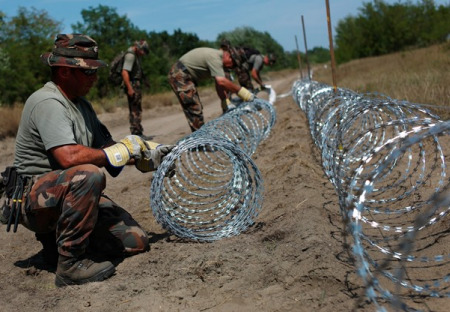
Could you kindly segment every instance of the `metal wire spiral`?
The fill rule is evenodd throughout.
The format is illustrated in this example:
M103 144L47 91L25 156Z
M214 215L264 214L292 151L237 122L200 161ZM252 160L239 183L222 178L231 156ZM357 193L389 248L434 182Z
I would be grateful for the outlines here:
M255 99L254 101L238 103L237 107L218 118L207 123L190 136L207 136L213 132L215 136L224 138L237 145L248 155L252 155L261 141L265 140L269 135L276 121L276 114L274 106L268 102L262 99Z
M200 129L180 140L170 154L166 156L153 177L150 200L153 213L158 223L178 237L200 241L212 241L237 235L253 224L261 209L263 198L263 181L259 170L251 158L259 143L268 136L276 118L274 107L265 100L256 99L251 102L245 102L218 118L207 123Z
M366 295L381 311L385 310L381 303L388 301L394 308L411 311L415 309L404 302L413 297L428 296L444 298L450 297L449 286L450 279L449 192L449 174L445 158L450 154L450 122L443 122L435 115L418 105L389 98L379 94L360 94L344 89L335 90L329 86L313 81L295 81L292 90L293 98L307 116L312 138L321 151L323 170L336 188L346 232L350 238L358 274L362 277L366 286Z

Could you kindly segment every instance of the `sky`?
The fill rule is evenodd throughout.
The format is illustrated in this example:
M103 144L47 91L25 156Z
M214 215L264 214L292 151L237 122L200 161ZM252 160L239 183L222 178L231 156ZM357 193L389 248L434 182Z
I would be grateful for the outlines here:
M46 11L51 19L62 22L63 28L63 33L72 33L72 25L82 21L81 13L82 9L96 8L100 4L115 8L120 17L124 15L138 28L148 32L153 31L157 32L166 31L170 34L178 28L187 33L195 33L201 40L215 41L219 33L226 31L231 31L238 27L248 26L262 32L267 32L287 51L293 51L297 49L296 38L300 52L304 51L305 47L301 17L303 16L306 38L306 43L308 50L317 47L329 48L329 40L326 7L326 0L133 0L129 1L117 0L102 1L92 0L0 0L0 9L8 18L17 15L18 7L33 8ZM333 36L338 21L350 15L356 16L365 1L351 0L329 0L332 29ZM436 4L449 5L450 0L435 0ZM400 0L384 0L385 3L393 4Z

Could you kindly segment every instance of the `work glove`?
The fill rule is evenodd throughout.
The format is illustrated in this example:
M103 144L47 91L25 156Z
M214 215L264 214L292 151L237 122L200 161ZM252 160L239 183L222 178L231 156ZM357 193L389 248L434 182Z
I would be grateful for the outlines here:
M139 171L143 172L147 172L156 170L163 160L163 158L169 154L176 145L167 145L159 144L154 142L146 141L150 148L144 151L143 152L140 158L136 161L135 166Z
M140 159L143 152L150 149L149 145L140 137L136 135L129 135L117 143L103 149L108 161L112 166L117 167L122 167L132 158L136 160Z
M254 95L254 94L249 91L249 90L244 87L241 87L238 92L237 94L242 100L246 102L251 101L253 101L255 96Z
M231 102L228 98L221 100L221 106L224 114L225 113L237 107L233 104Z

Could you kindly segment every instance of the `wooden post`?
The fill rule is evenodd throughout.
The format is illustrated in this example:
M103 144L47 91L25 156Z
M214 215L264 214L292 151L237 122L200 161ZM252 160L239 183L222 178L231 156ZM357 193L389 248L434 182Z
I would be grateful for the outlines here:
M305 28L304 23L304 19L302 14L301 18L302 22L303 32L305 48L305 60L307 65L308 75L309 80L311 80L311 76L309 62L307 54L307 42Z
M297 56L299 67L300 74L300 78L303 79L302 67L300 54L299 49L297 38L296 34L295 37L295 39L297 51Z
M332 79L334 90L335 93L337 91L336 72L336 68L334 52L333 43L332 29L331 22L330 13L329 0L324 0L326 1L327 17L328 30L329 38L330 53L331 59Z

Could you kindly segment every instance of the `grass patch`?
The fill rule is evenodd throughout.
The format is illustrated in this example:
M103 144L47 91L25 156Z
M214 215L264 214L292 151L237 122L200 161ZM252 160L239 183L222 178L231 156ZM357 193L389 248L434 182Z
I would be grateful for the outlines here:
M17 132L19 126L21 115L23 109L23 105L17 104L11 107L0 107L0 125L1 123L0 132L0 139L10 136L15 136Z
M412 103L428 104L450 107L450 90L449 86L450 82L450 42L426 48L396 53L383 56L366 58L352 61L338 66L336 70L337 87L347 88L360 93L371 92L378 92L399 100L405 100ZM332 85L331 68L328 63L327 67L321 66L314 67L313 80Z

